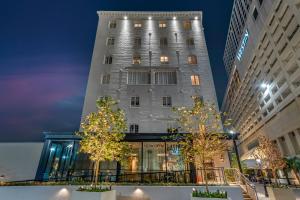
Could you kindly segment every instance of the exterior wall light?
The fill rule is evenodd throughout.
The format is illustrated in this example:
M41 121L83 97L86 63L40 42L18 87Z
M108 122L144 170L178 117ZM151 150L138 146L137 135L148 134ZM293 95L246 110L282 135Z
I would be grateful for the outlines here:
M129 18L126 16L124 16L124 20L127 20Z
M173 18L173 20L176 20L177 19L175 15Z
M198 20L198 16L195 16L194 19L197 20Z
M153 18L150 16L147 18L150 20Z
M269 85L265 83L263 83L259 86L263 89L265 89L269 87Z

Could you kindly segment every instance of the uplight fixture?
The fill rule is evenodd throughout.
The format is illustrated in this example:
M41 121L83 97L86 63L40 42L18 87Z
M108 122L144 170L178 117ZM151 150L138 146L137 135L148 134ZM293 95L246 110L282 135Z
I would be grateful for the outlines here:
M176 16L175 17L174 15L173 20L176 20Z
M129 18L126 16L124 16L124 19L127 20Z

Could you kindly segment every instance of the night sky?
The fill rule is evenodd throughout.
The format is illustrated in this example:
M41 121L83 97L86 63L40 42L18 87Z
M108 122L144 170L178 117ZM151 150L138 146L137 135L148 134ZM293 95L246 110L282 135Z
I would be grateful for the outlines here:
M0 141L43 141L42 131L73 131L78 129L79 125L85 92L98 20L96 10L169 11L202 10L203 12L205 33L219 104L221 103L225 91L227 79L222 59L233 0L151 0L54 0L50 1L32 0L7 1L1 0L0 5L0 116Z

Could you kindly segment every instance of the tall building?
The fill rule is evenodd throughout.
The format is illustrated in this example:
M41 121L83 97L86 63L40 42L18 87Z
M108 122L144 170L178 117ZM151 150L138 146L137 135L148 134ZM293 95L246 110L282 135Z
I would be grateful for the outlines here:
M252 0L234 0L233 5L231 17L229 25L229 27L224 53L223 59L225 67L226 70L228 75L230 75L235 58L236 53L238 48L239 42L241 38L245 25L249 11Z
M238 47L234 55L234 62L227 67L231 69L230 74L229 81L221 110L228 112L228 117L233 120L233 125L240 134L240 147L243 160L248 160L253 158L251 154L259 143L258 138L259 135L265 135L272 139L279 147L284 156L300 155L300 63L300 0L253 0L249 7L249 11L246 17L245 25L242 30L242 34L238 42ZM229 60L231 56L225 53L224 60ZM235 3L241 1L242 0L236 0ZM238 18L243 15L237 15ZM231 19L236 18L232 16Z
M119 101L119 106L125 111L128 124L127 139L135 137L134 147L136 152L136 156L129 167L132 171L137 171L169 170L183 170L184 166L176 152L176 146L173 142L167 143L162 142L161 135L167 135L173 129L177 130L179 125L175 123L175 116L171 108L175 106L193 106L194 102L191 97L195 96L207 101L217 104L213 79L202 24L202 11L188 12L128 12L100 11L98 29L95 44L82 116L83 119L87 114L96 110L95 102L99 98L109 96ZM223 164L215 162L210 164L219 166ZM164 158L165 152L170 158Z

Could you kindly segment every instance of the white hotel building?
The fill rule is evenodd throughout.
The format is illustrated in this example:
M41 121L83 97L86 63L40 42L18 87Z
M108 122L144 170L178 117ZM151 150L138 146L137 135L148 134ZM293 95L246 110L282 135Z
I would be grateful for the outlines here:
M252 159L251 153L259 143L258 138L259 135L265 135L271 138L279 147L284 156L292 156L300 154L300 26L300 0L254 0L250 1L249 7L244 13L236 12L238 5L245 2L241 0L235 0L231 18L227 41L224 56L224 62L228 64L228 55L234 55L232 63L227 66L227 70L229 74L229 81L226 93L223 101L222 110L228 112L229 116L233 121L233 125L240 134L240 148L243 160ZM234 41L230 39L234 33L231 29L232 25L241 18L246 21L245 23L233 28L241 30L241 34L237 33L238 41L237 49L232 49Z

